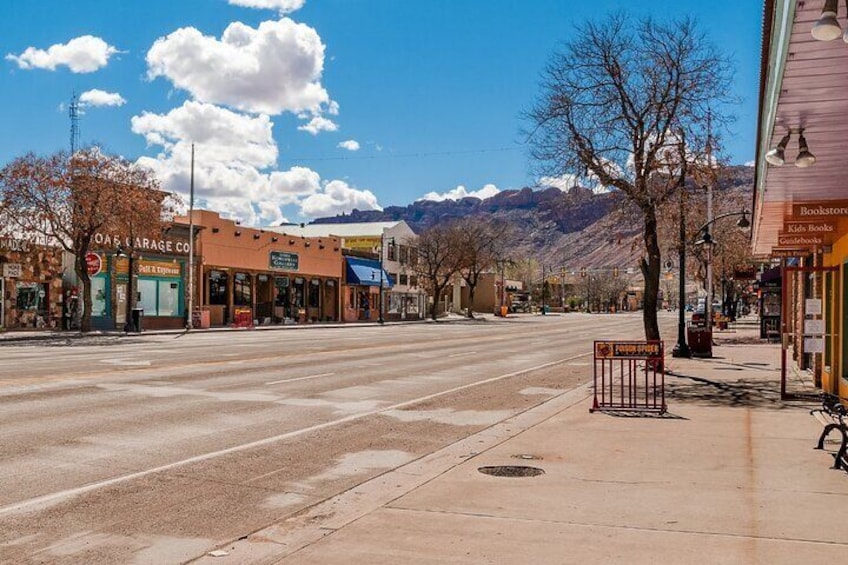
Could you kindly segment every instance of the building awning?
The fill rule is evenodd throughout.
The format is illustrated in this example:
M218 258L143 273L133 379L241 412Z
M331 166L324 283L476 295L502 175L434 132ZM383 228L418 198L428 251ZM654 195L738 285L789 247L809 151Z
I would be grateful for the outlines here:
M346 278L348 284L368 286L380 286L382 272L382 284L384 288L391 288L394 283L386 271L382 269L378 261L352 257L346 257Z

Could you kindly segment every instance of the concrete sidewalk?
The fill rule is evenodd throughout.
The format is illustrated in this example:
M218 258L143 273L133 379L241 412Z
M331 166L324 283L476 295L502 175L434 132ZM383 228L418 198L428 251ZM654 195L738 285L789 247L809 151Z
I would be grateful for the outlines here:
M628 417L589 412L592 392L588 386L554 397L548 402L424 458L394 470L267 529L220 549L228 555L202 558L203 563L381 564L602 563L839 563L848 557L848 473L831 469L832 456L812 449L822 428L807 412L812 405L779 401L779 347L759 342L755 326L742 324L732 333L717 334L713 359L668 359L667 395L670 414L664 417ZM496 477L479 473L478 467L527 464L545 471L537 477Z

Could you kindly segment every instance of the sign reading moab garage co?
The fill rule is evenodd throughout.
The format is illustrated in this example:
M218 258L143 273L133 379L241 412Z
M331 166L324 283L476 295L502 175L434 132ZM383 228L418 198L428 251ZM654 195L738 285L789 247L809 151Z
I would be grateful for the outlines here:
M183 255L187 255L189 251L189 242L186 240L178 240L163 238L157 238L137 237L133 240L132 238L106 234L96 233L93 238L95 246L102 249L112 249L120 246L138 251L148 251L166 254Z

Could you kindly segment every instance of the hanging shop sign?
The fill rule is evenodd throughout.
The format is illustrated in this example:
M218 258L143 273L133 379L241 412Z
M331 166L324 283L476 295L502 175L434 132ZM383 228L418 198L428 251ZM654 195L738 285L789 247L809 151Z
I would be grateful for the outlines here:
M812 220L824 218L831 218L843 216L848 216L848 200L832 200L828 201L824 201L800 203L793 204L792 211L793 220L799 220L803 219Z
M170 278L179 278L181 275L181 265L177 263L161 261L140 260L138 263L138 274L141 276L150 276Z
M269 268L273 270L298 271L299 265L298 254L294 253L274 251L269 252Z
M21 278L23 269L22 268L22 264L18 263L4 263L3 266L3 278Z
M823 238L818 235L778 235L778 246L790 246L805 247L820 246L825 243Z
M835 221L785 221L784 228L781 233L787 235L826 235L835 234L837 225Z

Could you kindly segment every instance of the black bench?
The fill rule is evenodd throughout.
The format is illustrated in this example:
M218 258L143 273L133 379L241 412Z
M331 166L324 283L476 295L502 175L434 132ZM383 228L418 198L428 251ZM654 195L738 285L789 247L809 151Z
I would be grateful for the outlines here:
M822 408L809 411L824 427L815 449L823 450L825 440L832 431L837 430L841 433L841 445L834 457L834 469L844 468L848 472L848 410L840 401L840 397L826 393L822 393Z

